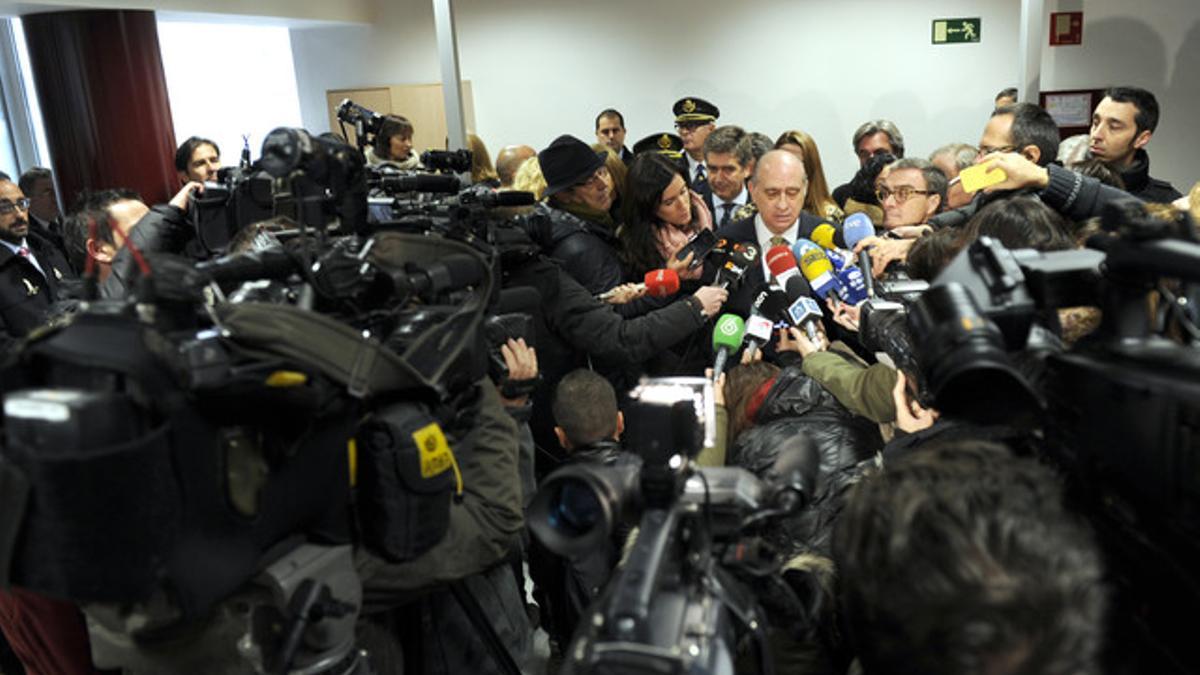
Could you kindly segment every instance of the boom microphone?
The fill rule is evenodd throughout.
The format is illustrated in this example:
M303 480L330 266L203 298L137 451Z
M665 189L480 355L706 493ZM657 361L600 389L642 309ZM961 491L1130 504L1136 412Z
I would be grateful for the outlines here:
M455 175L424 174L399 175L389 174L380 176L378 183L380 188L389 193L404 192L414 192L452 194L457 194L463 187L461 180Z

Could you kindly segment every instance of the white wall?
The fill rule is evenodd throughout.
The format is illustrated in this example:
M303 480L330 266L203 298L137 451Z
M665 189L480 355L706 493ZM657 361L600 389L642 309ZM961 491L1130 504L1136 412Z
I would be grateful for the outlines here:
M671 103L683 95L703 96L722 107L722 120L774 136L787 128L801 128L818 139L830 183L846 181L857 165L848 140L859 123L884 116L899 124L911 155L922 155L950 140L977 143L997 90L1017 84L1019 3L1011 0L877 2L873 0L757 0L733 4L708 0L614 0L592 3L534 0L503 4L492 0L455 1L462 75L473 82L478 132L493 152L510 142L543 146L560 133L572 133L590 141L595 112L612 105L625 112L630 143L647 134L671 128ZM1152 145L1155 173L1178 183L1200 175L1195 144L1178 126L1186 110L1195 110L1199 68L1179 68L1195 75L1189 84L1167 72L1178 58L1195 66L1200 1L1173 0L1139 3L1134 38L1101 16L1128 13L1122 0L1087 0L1084 46L1078 59L1047 49L1043 89L1095 86L1112 81L1145 81L1164 93L1164 124ZM323 92L341 87L440 81L430 1L377 2L375 24L360 27L293 29L293 44L304 123L319 132L328 129ZM982 17L981 44L931 46L932 18ZM1082 0L1048 0L1048 8L1076 4Z
M1195 134L1197 113L1200 109L1200 3L1195 0L1157 0L1133 3L1123 0L1048 0L1046 11L1084 11L1083 45L1047 47L1043 51L1042 90L1105 88L1114 85L1133 85L1143 87L1155 93L1161 109L1159 126L1147 149L1151 157L1151 175L1171 182L1185 194L1200 177L1200 141Z

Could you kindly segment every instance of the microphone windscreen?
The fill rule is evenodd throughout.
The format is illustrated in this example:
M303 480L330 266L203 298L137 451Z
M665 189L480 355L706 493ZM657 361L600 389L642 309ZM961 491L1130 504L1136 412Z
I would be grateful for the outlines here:
M740 347L744 335L745 327L744 320L739 316L727 313L721 316L713 327L713 351L719 351L721 347L725 347L732 351Z
M792 301L800 297L808 296L812 294L812 289L806 278L801 275L795 275L788 279L785 289L787 300Z
M817 248L807 251L802 257L800 263L800 268L802 273L807 280L812 281L824 275L832 272L832 264L822 249Z
M786 245L778 245L771 248L767 253L767 265L773 276L778 277L784 274L787 270L796 268L797 264L796 260L791 251Z
M770 340L773 326L773 321L769 317L758 315L753 315L746 321L745 338L753 338L761 342L766 342Z
M647 294L656 297L663 297L672 295L678 292L680 288L680 280L676 271L671 269L656 269L646 273L644 277L644 284L647 290Z
M839 233L835 227L827 223L823 223L814 228L810 236L813 242L825 249L833 249L838 248L837 238Z
M851 249L860 241L875 234L875 227L868 216L862 212L858 212L847 217L843 223L842 228L842 232L846 248Z

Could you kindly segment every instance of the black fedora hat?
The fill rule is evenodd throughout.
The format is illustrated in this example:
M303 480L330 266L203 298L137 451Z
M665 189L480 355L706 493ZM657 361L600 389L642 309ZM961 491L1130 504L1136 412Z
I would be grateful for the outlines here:
M580 139L570 135L562 135L557 138L547 147L538 153L538 160L547 185L543 195L549 196L567 189L586 180L605 164L606 153L598 153Z

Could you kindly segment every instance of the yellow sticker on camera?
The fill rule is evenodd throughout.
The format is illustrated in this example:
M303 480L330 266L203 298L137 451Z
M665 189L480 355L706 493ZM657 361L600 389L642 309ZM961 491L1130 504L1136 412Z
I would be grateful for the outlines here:
M423 478L429 478L440 474L452 467L454 461L452 452L444 434L437 423L432 423L412 433L412 437L419 450L420 462L420 471Z
M1006 173L1000 168L994 168L990 171L986 170L987 163L972 166L960 171L959 176L962 188L965 192L972 193L992 185L1000 183L1007 179Z

